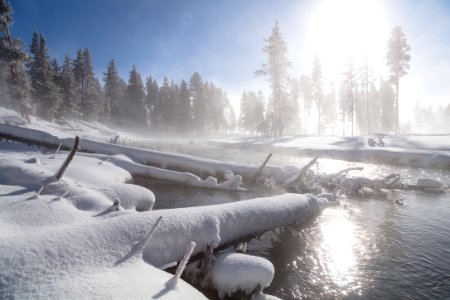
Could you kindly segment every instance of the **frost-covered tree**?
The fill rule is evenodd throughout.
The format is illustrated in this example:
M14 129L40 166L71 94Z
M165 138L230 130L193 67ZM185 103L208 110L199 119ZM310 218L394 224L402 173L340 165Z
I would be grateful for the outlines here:
M336 117L337 117L336 92L335 84L332 82L328 85L330 86L323 100L322 117L322 123L321 128L323 128L323 131L327 131L329 135L330 134L335 135Z
M172 117L174 113L173 104L174 99L171 91L171 87L169 83L169 79L166 77L164 77L162 86L159 88L158 99L159 99L158 112L160 119L160 125L165 128L170 128L172 125L173 119Z
M227 125L225 114L225 108L228 104L229 101L226 94L223 90L219 88L213 83L209 82L205 87L206 99L207 99L210 121L208 125L208 129L213 132L217 133L222 131L226 129Z
M190 79L189 85L189 89L191 96L192 106L193 120L194 128L196 132L204 132L209 122L208 105L205 93L205 86L201 77L199 73L195 72Z
M396 128L396 122L395 99L395 92L392 86L389 82L384 80L381 77L380 82L380 89L381 111L381 130L386 133L395 132Z
M146 96L145 101L150 120L150 121L152 128L157 128L161 126L161 120L159 112L159 101L158 99L159 89L157 81L150 76L149 76L146 81Z
M54 81L55 77L55 74L51 67L46 40L43 34L39 34L35 31L32 37L32 42L30 47L30 51L32 55L32 58L29 64L29 68L28 72L31 80L32 92L32 97L36 107L36 113L41 117L48 120L53 119L56 115L61 102L61 97L59 88Z
M344 74L344 79L341 84L340 95L340 107L342 115L342 119L345 129L345 124L350 120L351 128L351 135L354 136L354 121L355 99L355 74L353 64L350 62L348 65L347 69Z
M241 98L240 109L239 125L241 129L247 132L253 133L257 133L261 128L264 121L264 106L263 99L261 99L261 94L259 95L253 91L247 92L244 91Z
M58 117L69 117L77 115L79 108L79 98L76 92L76 86L73 72L73 68L72 61L68 55L66 55L64 61L59 78L59 85L61 90L62 102L60 107L58 111Z
M77 52L76 57L73 61L73 70L74 78L76 85L76 89L81 101L81 96L84 92L85 78L85 74L83 56L83 52L80 48Z
M307 123L308 115L309 115L312 108L313 100L311 81L310 77L306 75L302 75L300 78L300 89L301 95L303 99L303 109L302 107L303 112L304 128L304 132L306 133L308 132Z
M127 119L131 123L138 126L146 126L146 112L144 104L145 93L143 83L140 75L134 65L130 72L126 94Z
M9 28L13 22L12 16L13 12L12 8L6 0L0 0L0 74L0 97L9 97L12 105L27 122L29 122L29 114L31 109L30 104L29 92L30 88L29 81L24 69L24 63L26 58L21 41L12 37L10 33Z
M311 92L313 101L316 106L317 110L318 118L318 122L317 131L318 135L321 135L321 121L322 123L321 116L324 95L323 88L323 81L322 68L320 59L316 54L313 64L311 75Z
M98 80L95 76L93 69L92 61L89 49L86 48L82 54L83 59L82 66L82 70L83 72L82 77L83 81L81 95L81 111L85 119L90 120L100 117L105 117L103 116L104 106L104 102L102 93L101 86Z
M369 82L369 93L368 97L369 101L369 119L371 132L368 133L376 132L374 133L381 132L381 99L379 91L376 86L374 81Z
M115 65L115 61L112 59L108 65L106 70L103 74L104 90L104 94L106 105L108 108L110 118L113 122L118 123L123 119L123 115L124 107L123 103L124 97L124 90L121 84L121 79Z
M278 22L276 21L269 38L265 40L266 44L262 49L268 56L267 62L262 64L261 69L255 71L255 75L260 76L267 76L270 83L272 92L271 99L271 104L268 106L270 110L267 114L271 116L271 128L272 134L281 136L286 128L288 122L290 111L287 88L288 82L288 69L290 66L287 56L287 47L278 26Z
M192 121L191 102L190 95L187 82L183 79L180 84L179 95L178 102L176 110L176 116L177 123L176 125L179 132L185 133L190 131L192 126Z
M409 53L411 49L407 42L407 40L400 26L396 26L391 30L391 35L388 42L386 60L387 58L387 66L389 67L390 71L391 80L394 84L395 88L395 133L398 134L400 133L399 111L399 85L400 77L406 75L410 67L409 63L411 58Z

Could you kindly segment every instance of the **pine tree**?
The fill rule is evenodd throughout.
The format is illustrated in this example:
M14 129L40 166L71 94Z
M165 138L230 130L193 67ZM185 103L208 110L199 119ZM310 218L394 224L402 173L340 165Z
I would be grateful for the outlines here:
M95 76L93 69L92 61L89 49L86 48L82 53L82 60L81 69L82 73L81 78L80 108L84 118L88 120L92 120L101 116L103 111L104 105L104 101L102 96L101 86L98 80ZM77 61L78 59L78 53L77 55Z
M409 53L411 49L407 42L407 40L400 26L397 26L392 29L390 38L388 42L387 57L387 65L390 69L391 80L394 84L395 88L395 113L396 117L395 122L395 133L398 134L400 133L399 111L399 83L400 77L406 75L410 67L409 62L411 57Z
M158 110L159 108L159 98L158 100L159 89L157 81L150 76L149 76L146 81L146 96L145 101L147 109L149 116L151 127L155 129L155 128L159 128L161 125L161 120L160 115Z
M380 79L380 88L381 110L381 128L383 132L387 133L391 132L395 132L396 128L396 121L395 98L395 92L391 84L387 81Z
M210 131L217 133L221 131L226 128L226 123L224 111L224 107L227 105L228 99L226 95L223 90L217 87L214 83L210 82L207 90L206 90L208 102L209 116L209 123Z
M264 121L264 106L263 102L262 93L248 92L243 92L241 99L240 107L241 111L239 120L239 124L242 130L252 133L256 133L260 131L260 130Z
M11 103L23 118L29 123L29 114L31 109L30 105L29 90L30 90L29 81L24 70L24 63L26 58L21 41L10 36L9 28L13 22L12 16L13 12L12 8L6 0L0 0L0 64L1 68L0 77L0 89L9 95Z
M379 91L376 86L374 82L375 81L371 81L369 85L369 93L368 97L369 101L369 110L370 114L369 115L371 132L381 132L381 100Z
M191 130L192 122L191 101L188 86L185 80L182 80L180 84L179 99L178 104L176 109L177 121L177 125L178 131L182 133L186 133Z
M146 112L144 104L145 93L143 83L140 75L137 71L134 65L130 72L126 94L127 117L129 122L135 125L140 126L146 125Z
M302 75L300 78L300 89L303 100L303 111L304 129L304 133L308 133L307 120L311 110L313 102L312 88L311 83L311 79L306 75Z
M329 89L324 98L322 112L322 123L321 127L325 132L328 128L328 133L335 134L336 116L337 105L336 104L336 91L335 86L333 82L332 81L329 85Z
M354 123L355 117L354 119L355 103L355 74L353 64L354 63L350 62L344 75L344 80L341 85L342 89L340 93L340 101L341 111L343 115L342 119L344 122L350 119L351 127L351 136L355 135L354 134Z
M9 28L13 22L13 10L11 6L7 0L0 0L0 27L1 25L0 31L2 34L2 41L4 41L6 45L12 46L12 39L9 30ZM3 53L3 48L2 51Z
M171 116L172 112L171 109L172 105L171 104L172 100L171 89L168 78L164 77L162 86L160 87L158 96L159 102L158 110L159 112L160 121L160 125L165 128L167 128L171 126L172 119Z
M317 130L319 137L321 134L321 113L323 102L324 93L323 92L323 79L321 63L320 59L316 54L313 64L312 72L311 77L311 92L313 101L316 105L318 116L318 123Z
M47 45L46 44L46 40L43 34L39 34L39 41L37 36L37 32L34 32L30 49L32 56L32 60L29 66L29 73L31 81L32 91L32 97L36 105L36 113L41 117L48 120L51 120L55 117L60 105L61 99L59 87L54 83L54 73L51 68Z
M60 84L62 100L62 103L58 112L58 117L70 117L74 116L78 113L79 107L79 100L78 95L76 92L76 86L73 71L72 61L68 55L66 55L64 61L61 71L60 76Z
M124 104L123 106L124 91L121 87L121 79L115 65L115 61L111 60L107 67L107 71L103 73L104 89L104 93L107 110L112 121L119 123L123 118Z
M203 132L205 131L208 118L208 110L205 92L204 84L201 77L199 73L195 72L191 77L190 82L189 89L192 99L193 121L194 129L198 132Z
M300 117L300 108L299 101L301 93L301 88L300 81L294 78L290 78L288 82L289 90L288 98L289 102L289 114L290 126L288 127L292 133L297 133L301 131L302 123Z
M84 93L85 79L84 65L83 58L83 52L80 48L77 52L75 60L73 62L73 70L74 78L76 85L76 91L79 96L81 103L82 94Z
M281 136L284 130L287 126L287 118L290 108L287 99L288 68L290 67L290 63L287 58L287 47L278 26L278 22L275 22L271 36L265 40L266 46L262 49L268 56L267 63L262 64L262 69L255 71L256 76L263 75L268 76L272 91L272 102L270 106L271 111L268 114L272 116L271 129L273 134Z

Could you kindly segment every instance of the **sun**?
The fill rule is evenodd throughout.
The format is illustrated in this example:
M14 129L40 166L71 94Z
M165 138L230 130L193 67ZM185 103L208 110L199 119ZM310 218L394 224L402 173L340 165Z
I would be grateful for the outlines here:
M388 32L386 17L380 1L372 0L325 0L320 2L311 16L308 31L308 39L313 52L321 57L325 77L335 77L344 72L346 66L350 61L356 65L365 65L365 62L378 73L384 68L383 58L385 54Z

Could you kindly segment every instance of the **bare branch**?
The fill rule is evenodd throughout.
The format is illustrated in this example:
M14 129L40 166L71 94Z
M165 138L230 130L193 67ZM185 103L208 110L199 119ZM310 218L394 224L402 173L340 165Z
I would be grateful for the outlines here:
M79 146L80 138L77 136L76 135L74 142L74 144L69 154L60 168L55 175L56 181L58 181L61 179L70 163L78 150L79 150Z

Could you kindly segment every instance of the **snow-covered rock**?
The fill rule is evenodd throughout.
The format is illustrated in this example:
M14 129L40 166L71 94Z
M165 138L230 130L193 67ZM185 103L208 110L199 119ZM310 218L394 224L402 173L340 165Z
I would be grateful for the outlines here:
M419 178L417 181L416 186L422 188L441 189L443 186L441 182L433 179L427 178Z
M239 290L249 294L260 288L264 288L270 285L274 276L274 267L271 262L264 258L238 253L225 253L218 257L210 271L211 282L218 292L220 298L226 296L230 296L234 293Z

